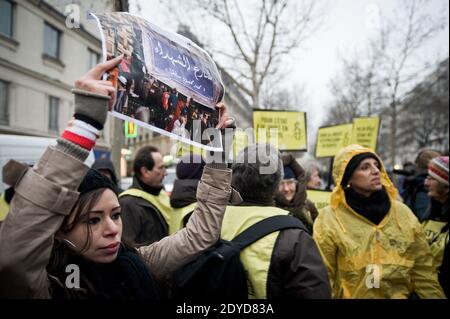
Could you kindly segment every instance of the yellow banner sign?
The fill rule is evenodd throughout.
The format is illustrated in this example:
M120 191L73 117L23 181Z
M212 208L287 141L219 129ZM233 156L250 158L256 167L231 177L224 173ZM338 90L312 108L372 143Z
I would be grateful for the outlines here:
M206 159L206 150L190 145L180 142L178 142L176 157L180 158L193 154L201 156Z
M352 140L352 144L358 144L376 151L380 121L379 117L373 117L369 118L358 118L354 119L353 124Z
M271 143L280 150L285 151L307 151L306 113L302 112L288 111L270 111L258 110L253 112L253 120L255 139L258 142L264 142ZM270 133L271 129L273 133L277 130L277 135L271 137ZM265 135L262 135L262 129L266 130Z
M247 147L249 143L249 139L247 134L245 131L238 129L237 128L234 134L233 146L233 150L234 158L236 158L239 153Z
M350 144L351 141L353 125L351 123L342 125L326 127L319 128L317 137L316 150L316 158L325 157L331 157L335 156L340 149Z
M315 204L315 205L318 210L322 209L325 207L330 205L331 192L315 190L307 190L307 198Z

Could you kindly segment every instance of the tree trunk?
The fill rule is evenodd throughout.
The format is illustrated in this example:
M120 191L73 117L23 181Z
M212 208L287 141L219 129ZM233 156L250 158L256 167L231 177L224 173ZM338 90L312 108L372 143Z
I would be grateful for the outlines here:
M393 167L396 163L396 151L397 131L397 105L395 99L392 103L391 108L391 124L390 145L390 163Z

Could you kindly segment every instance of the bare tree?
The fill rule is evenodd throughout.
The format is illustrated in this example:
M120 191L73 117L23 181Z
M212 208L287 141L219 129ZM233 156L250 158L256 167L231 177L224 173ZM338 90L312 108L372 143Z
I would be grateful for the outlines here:
M432 147L443 152L448 148L448 137L449 115L448 102L449 104L449 58L440 63L434 72L427 76L425 80L415 87L402 102L402 104L399 109L399 115L398 127L401 132L399 139L400 145L415 145L417 149L428 147Z
M329 113L324 124L329 125L339 124L351 122L353 118L361 116L371 116L378 113L381 108L383 99L382 90L376 68L379 61L379 56L375 51L369 50L367 54L356 53L352 58L341 58L342 69L330 82L329 86L334 99L329 109Z
M308 97L305 86L303 85L296 84L290 87L286 85L282 86L277 85L271 81L273 80L269 78L264 86L261 98L262 100L262 108L284 110L300 111L304 111L308 103Z
M431 0L403 0L401 5L391 20L382 16L382 25L378 39L373 42L380 54L381 59L380 70L385 80L386 95L389 101L390 113L390 135L389 160L392 165L396 164L397 146L398 113L401 97L412 83L415 80L429 68L429 63L424 66L411 63L414 56L423 46L439 32L444 29L447 19L444 14L438 18L430 16L427 10Z
M220 63L232 76L236 86L251 99L253 108L263 108L261 101L264 85L268 79L290 71L290 67L281 65L285 57L299 47L307 37L311 35L320 25L319 17L321 10L318 6L318 2L311 0L294 1L284 0L256 0L242 2L235 0L194 0L189 2L189 7L202 10L204 19L212 19L213 27L207 28L210 35L210 40L203 43L206 47ZM195 33L199 26L190 28ZM174 2L178 0L173 0L169 5L174 8ZM205 27L200 31L205 34ZM228 42L232 45L223 45Z
M330 81L330 88L334 98L329 113L326 124L336 124L350 122L352 117L378 115L382 116L384 120L389 121L389 132L387 140L390 147L383 145L382 150L389 150L389 163L394 165L396 161L397 149L399 145L398 134L399 123L398 119L402 97L420 80L424 77L426 72L431 72L431 62L419 63L416 56L419 51L430 40L445 28L446 19L444 11L438 18L431 16L428 9L430 0L403 0L390 19L386 13L380 12L380 19L381 23L378 35L368 41L367 51L363 54L358 52L351 58L341 58L342 70L335 78ZM409 125L421 122L420 114L412 114L420 119L410 119ZM426 114L424 110L420 108L421 114Z

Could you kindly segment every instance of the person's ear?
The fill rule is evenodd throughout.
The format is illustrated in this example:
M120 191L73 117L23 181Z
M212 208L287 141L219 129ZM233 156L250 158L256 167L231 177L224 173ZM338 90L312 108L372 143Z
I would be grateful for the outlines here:
M145 177L148 171L148 170L147 168L143 166L143 167L140 168L140 175L144 177Z

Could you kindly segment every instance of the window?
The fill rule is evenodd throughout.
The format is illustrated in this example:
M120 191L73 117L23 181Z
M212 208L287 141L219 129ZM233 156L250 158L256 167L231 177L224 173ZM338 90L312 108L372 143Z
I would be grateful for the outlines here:
M53 58L58 59L59 59L60 49L60 31L53 27L48 24L45 24L44 29L44 54Z
M89 69L91 69L95 66L100 62L100 55L97 53L89 49L88 48L89 56Z
M13 5L10 1L6 0L0 0L0 34L5 36L9 38L12 38L12 32L13 12Z
M49 100L49 130L54 131L58 131L58 127L59 109L59 98L54 97L50 97Z
M7 125L9 121L8 106L8 90L9 86L8 83L0 80L0 124Z

